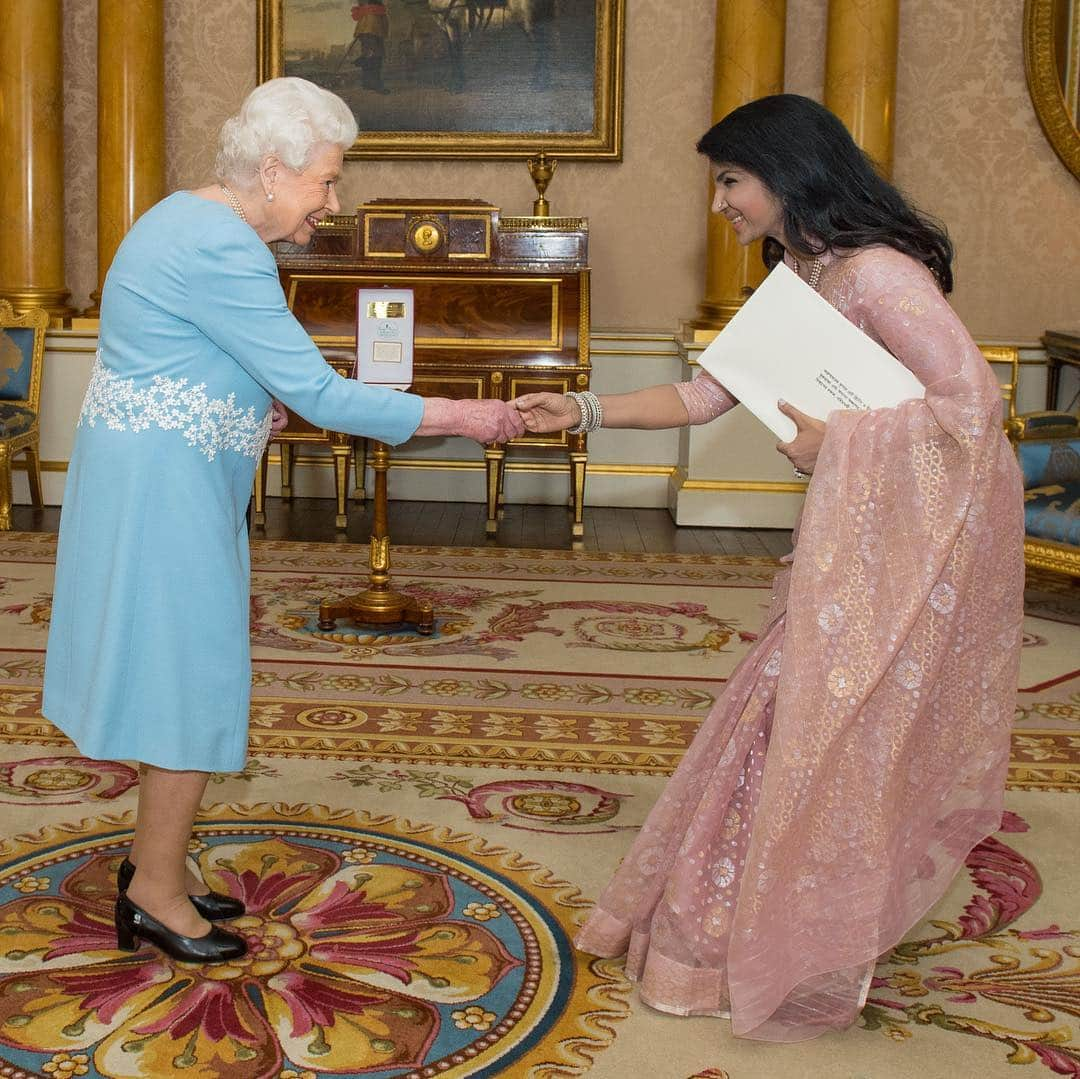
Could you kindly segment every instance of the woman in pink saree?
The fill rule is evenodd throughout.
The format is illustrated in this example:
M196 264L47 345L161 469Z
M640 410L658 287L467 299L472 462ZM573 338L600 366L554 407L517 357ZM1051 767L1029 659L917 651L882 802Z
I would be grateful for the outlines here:
M916 211L877 173L833 114L806 98L780 94L738 108L707 133L697 145L716 169L715 212L725 214L743 245L762 237L768 266L784 259L845 316L909 367L926 387L926 397L877 411L835 411L822 422L782 405L799 427L795 440L777 446L801 472L812 473L790 564L778 575L766 629L732 676L575 942L585 953L627 957L626 967L648 1005L675 1014L729 1016L735 1035L775 1041L796 1041L853 1024L863 1006L874 965L940 898L970 850L1000 824L1021 637L1023 519L1020 474L1001 427L999 386L975 344L943 296L951 289L951 245L944 231ZM690 383L652 387L619 396L529 394L516 402L530 431L604 427L657 428L709 421L737 403L705 373Z

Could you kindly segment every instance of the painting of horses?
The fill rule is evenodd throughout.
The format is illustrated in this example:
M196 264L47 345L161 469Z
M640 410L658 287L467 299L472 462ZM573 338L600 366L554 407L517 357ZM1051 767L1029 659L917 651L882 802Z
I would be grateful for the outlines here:
M542 149L555 156L617 160L621 154L623 0L258 0L259 81L281 75L301 76L337 93L351 106L361 131L350 157L527 157Z

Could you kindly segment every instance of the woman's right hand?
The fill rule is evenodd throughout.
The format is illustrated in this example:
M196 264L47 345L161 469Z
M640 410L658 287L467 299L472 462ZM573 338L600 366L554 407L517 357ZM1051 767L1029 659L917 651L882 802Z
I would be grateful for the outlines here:
M581 421L580 407L574 399L566 395L547 392L541 392L522 395L509 403L520 413L526 429L532 433L546 433L562 431L578 425Z

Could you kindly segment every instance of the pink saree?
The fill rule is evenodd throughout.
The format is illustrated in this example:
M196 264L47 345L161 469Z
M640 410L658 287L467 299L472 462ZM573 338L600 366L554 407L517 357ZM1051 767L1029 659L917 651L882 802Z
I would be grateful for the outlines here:
M645 1003L670 1013L729 1015L735 1035L777 1041L797 1041L852 1024L862 1007L873 966L939 899L971 848L999 827L1017 680L1022 611L1022 497L1018 467L1000 426L1000 393L989 367L922 264L888 248L868 248L846 258L827 258L820 291L833 305L910 367L927 388L926 397L883 410L832 413L805 503L791 566L779 575L765 632L731 678L575 942L580 951L606 956L622 955Z

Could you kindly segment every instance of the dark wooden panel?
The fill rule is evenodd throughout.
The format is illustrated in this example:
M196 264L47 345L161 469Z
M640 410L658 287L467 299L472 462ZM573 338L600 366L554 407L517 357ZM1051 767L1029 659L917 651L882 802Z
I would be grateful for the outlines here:
M406 247L406 215L402 213L370 214L367 219L367 227L363 237L364 255L370 255L374 252L387 253L400 253L403 257Z
M470 400L493 396L484 379L468 374L448 374L427 374L416 376L410 390L427 397L445 397L457 400Z
M319 344L355 345L357 289L388 287L414 289L416 363L465 358L469 362L492 363L499 357L513 364L575 364L578 360L580 303L576 277L544 276L536 278L494 275L487 279L453 275L361 273L313 274L282 270L281 276L291 310Z
M565 393L570 388L571 382L570 376L560 377L554 374L537 377L533 375L524 376L515 374L510 377L510 396L515 397L530 393L543 392Z
M561 347L559 308L560 279L495 278L491 280L429 279L410 279L406 276L400 283L413 288L416 306L415 338L419 347L477 342L510 347L557 349Z

